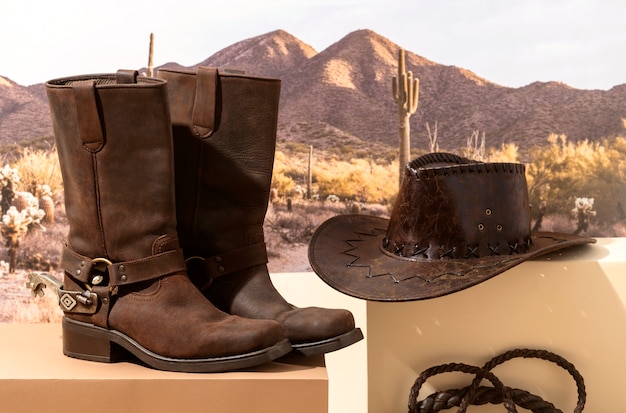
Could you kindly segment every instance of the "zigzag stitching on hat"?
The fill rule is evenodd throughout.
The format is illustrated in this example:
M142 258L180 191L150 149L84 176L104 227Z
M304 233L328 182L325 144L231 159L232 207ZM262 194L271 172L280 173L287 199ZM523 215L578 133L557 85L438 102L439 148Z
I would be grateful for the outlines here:
M354 234L359 238L355 239L348 239L343 241L351 247L346 250L342 251L342 254L346 255L354 259L346 266L352 268L367 268L367 273L366 278L373 278L388 275L393 278L393 275L389 272L377 274L372 274L372 269L371 265L363 264L355 264L362 256L350 253L358 248L358 246L353 244L353 243L365 241L364 240L363 236L376 236L376 231L385 231L382 229L372 228L370 232L355 231Z
M439 274L433 278L425 278L417 274L403 278L397 278L392 272L376 273L372 273L372 266L367 264L355 264L362 256L351 253L353 251L357 250L358 246L353 244L353 243L365 241L364 240L363 236L376 236L376 228L372 228L370 232L355 231L354 234L359 238L343 240L345 243L351 247L341 253L353 258L351 262L347 264L347 267L352 268L366 268L367 270L366 278L375 278L383 276L389 276L394 283L398 283L412 279L418 278L427 283L432 282L444 275L453 275L462 276L474 269L468 269L468 271L461 273L447 272Z
M463 277L469 273L473 271L484 269L489 269L508 262L513 260L513 258L506 258L494 263L490 265L483 265L475 266L468 268L464 271L457 272L449 271L438 274L431 278L425 278L417 274L407 277L399 279L394 276L393 274L389 273L390 277L393 279L394 283L397 283L415 278L419 278L427 283L430 283L446 275L450 275L454 276Z
M372 266L367 264L356 264L361 257L360 255L353 254L352 251L358 250L358 246L353 244L354 243L365 241L364 240L363 236L376 236L376 231L386 231L383 229L372 228L370 232L355 231L354 234L359 238L343 240L345 243L351 247L341 253L353 258L351 262L347 264L347 267L352 268L367 268L366 278L375 278L383 276L389 276L394 283L400 283L400 282L415 278L419 278L425 282L431 282L435 279L446 274L441 274L434 278L428 279L417 274L404 278L397 278L392 272L376 273L372 273Z
M384 229L372 228L371 232L357 231L353 233L358 237L345 240L343 241L350 247L341 253L352 258L351 262L347 264L347 268L367 268L366 278L375 278L383 276L388 276L395 284L417 278L427 283L431 283L446 275L462 277L473 271L492 268L505 263L515 258L505 258L489 265L485 265L473 266L463 271L448 271L438 274L433 277L427 278L419 274L415 274L407 277L401 278L396 277L392 272L376 273L372 273L372 266L367 264L356 264L362 256L352 253L359 248L355 243L361 242L365 241L364 236L376 236L376 231L385 231Z
M398 283L412 279L417 278L418 278L427 283L434 281L435 279L439 278L440 275L432 279L427 279L417 274L408 277L402 278L398 278L391 273L388 273L389 277L390 276L394 283Z
M350 267L357 268L367 268L368 272L367 273L366 278L376 278L381 276L385 276L387 275L391 277L394 282L397 282L395 278L392 273L386 272L384 273L372 274L372 269L370 265L364 265L356 264L358 265L353 265Z

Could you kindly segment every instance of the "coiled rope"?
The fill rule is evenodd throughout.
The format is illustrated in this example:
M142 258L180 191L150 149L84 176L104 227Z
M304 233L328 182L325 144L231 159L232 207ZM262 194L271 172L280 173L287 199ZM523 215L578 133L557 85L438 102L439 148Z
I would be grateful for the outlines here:
M409 413L432 413L451 408L458 407L457 413L465 413L469 405L502 404L506 407L508 413L517 413L516 405L534 413L564 413L551 403L524 390L507 387L491 371L497 366L514 358L537 358L552 362L564 369L570 374L576 383L578 395L578 401L573 413L582 413L586 400L586 393L583 376L576 370L574 365L559 355L545 350L525 349L515 349L496 356L480 367L459 363L450 363L432 367L422 372L418 377L411 388L409 398ZM460 389L452 389L434 393L419 402L418 397L420 389L429 377L448 372L462 372L476 375L470 385ZM492 387L480 385L484 378L492 383Z

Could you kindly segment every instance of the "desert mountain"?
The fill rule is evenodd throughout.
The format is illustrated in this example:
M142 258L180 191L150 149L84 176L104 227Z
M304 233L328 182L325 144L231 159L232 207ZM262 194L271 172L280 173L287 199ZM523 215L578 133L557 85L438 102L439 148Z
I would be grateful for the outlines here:
M279 120L279 141L294 141L324 147L358 144L367 147L397 145L397 114L391 91L391 80L397 70L398 45L370 30L357 30L320 52L284 31L278 30L233 44L191 67L202 65L245 70L250 75L282 78L281 102ZM549 133L566 134L570 140L594 140L625 133L623 120L626 116L626 85L620 85L608 90L579 90L557 82L535 83L519 88L508 88L488 81L467 70L453 66L441 65L407 50L407 68L420 80L419 105L416 113L411 117L412 146L422 148L428 147L427 123L433 129L436 122L441 149L452 149L464 146L468 137L475 131L484 132L489 146L498 146L505 142L515 142L522 148L545 143ZM24 87L0 76L0 145L15 142L27 144L52 135L47 105L41 84ZM161 66L180 67L176 62Z
M51 121L43 84L34 85L27 87L21 86L7 78L0 76L0 145L3 147L15 145L37 145L43 141L51 139Z
M268 34L241 41L213 55L194 66L203 66L238 69L242 69L255 75L279 78L283 78L292 72L296 72L307 63L309 59L317 54L313 48L284 31L279 30Z

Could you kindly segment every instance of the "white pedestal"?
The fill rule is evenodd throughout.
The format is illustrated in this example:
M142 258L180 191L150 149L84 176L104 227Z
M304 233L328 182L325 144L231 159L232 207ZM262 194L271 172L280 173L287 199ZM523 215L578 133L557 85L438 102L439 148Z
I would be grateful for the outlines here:
M409 390L420 373L429 367L452 362L461 362L480 366L495 355L514 348L534 348L552 351L569 360L584 377L587 391L586 411L594 413L620 411L626 404L626 393L622 390L626 365L626 238L599 239L597 244L571 249L536 260L526 262L488 281L463 291L431 300L403 303L367 302L369 413L407 412ZM547 400L565 412L572 412L577 400L576 386L569 375L554 364L544 361L520 360L510 362L495 369L495 373L508 386L526 390ZM470 384L471 376L454 373L435 377L429 381L424 396L436 389L460 388ZM475 409L486 413L503 411L503 406L485 406Z
M432 300L404 303L377 303L355 299L331 289L312 272L272 274L272 281L284 297L295 305L343 308L351 310L367 339L325 356L325 369L320 358L308 365L282 360L245 373L195 374L161 372L125 363L110 365L70 359L61 354L61 334L59 325L0 325L0 410L15 412L48 411L79 412L170 412L175 411L266 412L393 413L406 411L410 388L420 372L431 366L452 362L480 365L496 354L515 348L538 348L555 352L572 362L584 377L587 390L586 411L593 413L614 412L626 404L626 394L620 389L626 367L626 238L604 238L594 245L569 250L523 264L472 288ZM515 360L497 368L495 372L508 386L522 388L551 402L565 412L572 411L577 399L575 384L568 374L552 363L536 360ZM469 375L455 374L438 376L428 381L423 393L468 385ZM467 410L488 413L503 412L503 406L481 406Z
M329 413L368 413L367 400L367 382L368 378L367 359L367 335L366 302L343 294L333 289L326 284L315 274L311 272L303 273L281 273L271 274L272 282L280 293L291 303L299 307L314 306L329 308L342 308L350 310L354 316L357 327L362 329L365 339L350 346L340 350L326 354L325 359L329 382Z

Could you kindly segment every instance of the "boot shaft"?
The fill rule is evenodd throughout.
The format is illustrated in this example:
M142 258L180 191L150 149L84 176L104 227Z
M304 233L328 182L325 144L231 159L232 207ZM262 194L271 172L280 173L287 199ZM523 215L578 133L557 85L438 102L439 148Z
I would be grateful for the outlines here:
M198 68L197 72L160 70L157 76L168 81L174 141L179 235L186 254L210 255L263 241L263 223L268 204L275 150L280 84L281 80L220 73L215 69Z
M177 239L172 134L166 81L138 76L136 72L118 72L118 75L95 75L52 80L46 84L64 184L67 216L70 225L69 245L64 248L60 266L65 271L64 282L58 287L59 303L64 312L63 333L64 353L69 356L94 361L128 360L130 355L157 369L194 372L209 372L248 368L284 355L291 349L278 322L267 320L250 320L225 314L214 307L191 282L186 272L186 263Z
M175 232L176 223L175 210L172 142L166 82L159 79L139 77L133 72L116 74L90 75L52 80L46 83L46 87L64 186L66 211L70 227L68 239L70 247L77 253L90 257L104 257L114 262L142 258L153 254L155 240L165 234Z
M363 338L360 329L355 329L352 314L344 310L330 310L313 307L298 309L285 300L273 286L267 268L268 258L264 241L263 224L268 205L275 149L280 84L279 80L220 74L215 69L199 68L196 74L162 69L157 75L168 81L171 102L175 156L177 211L181 243L188 260L188 272L192 280L212 303L224 311L251 319L271 319L280 322L284 333L298 352L310 355L336 350Z

